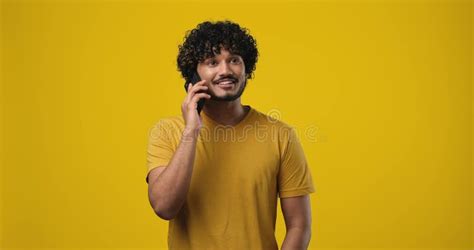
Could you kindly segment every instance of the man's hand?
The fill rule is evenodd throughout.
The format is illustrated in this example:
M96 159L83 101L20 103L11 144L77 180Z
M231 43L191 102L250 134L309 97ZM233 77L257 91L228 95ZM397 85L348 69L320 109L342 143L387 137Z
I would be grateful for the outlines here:
M198 91L205 91L209 88L206 85L206 80L202 80L194 84L188 84L187 94L183 102L181 107L182 113L185 123L185 130L190 131L195 131L200 129L202 125L201 119L197 111L197 102L202 98L208 99L212 97L206 93L198 93Z

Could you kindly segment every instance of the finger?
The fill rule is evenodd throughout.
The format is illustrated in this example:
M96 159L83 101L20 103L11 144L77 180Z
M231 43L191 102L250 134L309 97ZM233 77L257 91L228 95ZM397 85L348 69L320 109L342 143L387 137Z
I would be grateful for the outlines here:
M188 85L188 89L187 91L188 93L184 99L185 102L189 102L193 96L196 91L202 90L206 90L207 88L207 86L200 85L198 86L193 86L193 84L189 83ZM204 87L206 88L203 88Z
M187 103L189 100L189 93L192 86L191 85L193 84L189 83L188 84L187 89L187 93L185 97L184 103Z
M208 87L206 86L199 85L201 86L196 86L191 89L188 93L188 95L192 96L197 92L201 90L204 91L208 89Z
M197 86L206 85L207 80L203 79L204 80L201 80L197 82L194 84L193 85L193 86Z
M204 83L208 80L204 79L202 79L197 82L195 83L198 84L199 83L200 84Z
M207 93L195 93L197 94L193 96L191 100L193 102L197 102L200 100L198 99L204 98L208 99L208 98L212 97Z
M191 87L190 91L194 91L192 90L196 88L209 87L207 85L199 84L200 85L196 84L195 85Z
M187 92L188 92L187 96L185 98L185 102L188 103L192 98L195 93L200 90L204 90L204 92L208 88L206 84L207 80L203 79L204 80L199 81L194 84L190 83L188 84L188 88ZM204 87L206 88L201 88Z
M187 102L190 102L195 95L199 93L207 93L207 88L201 88L203 89L198 89L190 90L190 92L187 97Z
M210 99L212 97L209 94L205 93L197 93L191 100L192 103L196 103L202 98Z

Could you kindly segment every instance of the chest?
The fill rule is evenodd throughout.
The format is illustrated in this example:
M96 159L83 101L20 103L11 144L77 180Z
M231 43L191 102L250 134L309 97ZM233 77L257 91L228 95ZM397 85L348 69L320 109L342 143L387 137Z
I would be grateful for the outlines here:
M202 189L213 190L213 192L218 192L222 190L228 191L233 190L237 192L243 190L255 191L256 189L263 188L267 189L275 186L280 164L280 154L278 148L278 144L270 140L249 140L241 141L236 140L228 142L199 141L196 150L195 164L193 171L193 183Z

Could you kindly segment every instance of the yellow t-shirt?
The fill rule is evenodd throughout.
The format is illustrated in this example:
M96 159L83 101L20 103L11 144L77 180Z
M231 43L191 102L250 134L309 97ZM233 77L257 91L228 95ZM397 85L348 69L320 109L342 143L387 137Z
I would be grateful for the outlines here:
M169 249L279 249L274 235L277 211L277 197L281 198L304 195L315 191L305 156L295 130L290 126L258 111L247 105L250 109L243 120L233 127L221 125L214 121L203 112L201 114L203 125L198 139L192 177L186 201L177 216L169 222L168 243ZM185 125L181 115L162 119L155 124L150 131L147 153L147 177L150 170L159 166L166 166L177 148Z

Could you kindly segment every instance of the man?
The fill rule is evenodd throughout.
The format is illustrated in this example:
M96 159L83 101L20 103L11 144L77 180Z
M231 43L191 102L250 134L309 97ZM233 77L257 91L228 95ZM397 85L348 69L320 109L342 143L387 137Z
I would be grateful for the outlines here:
M181 106L182 115L162 119L151 129L147 153L147 176L149 200L156 214L161 218L169 221L168 245L170 249L278 249L274 233L275 228L277 199L279 195L287 230L282 249L307 249L311 234L311 218L309 194L314 191L311 175L300 143L293 128L281 121L273 119L250 106L241 104L241 96L255 68L258 53L255 39L245 29L230 21L204 22L188 33L183 44L179 46L178 68L188 83L196 71L202 80L193 85L189 84L186 96ZM202 97L206 101L201 113L197 113L197 103Z

